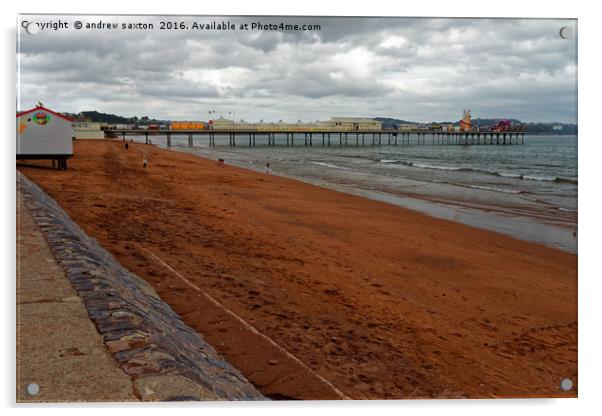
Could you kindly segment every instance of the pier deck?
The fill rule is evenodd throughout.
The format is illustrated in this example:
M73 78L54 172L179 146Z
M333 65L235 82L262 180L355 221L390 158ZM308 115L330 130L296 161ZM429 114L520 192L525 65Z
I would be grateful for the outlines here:
M188 140L188 147L194 147L194 138L207 139L210 146L215 146L216 137L228 137L230 147L248 143L249 147L264 144L275 146L366 146L452 145L503 145L524 144L525 131L430 131L416 130L412 131L380 130L335 131L307 130L292 131L280 130L245 130L241 129L225 130L158 130L136 129L116 129L104 131L107 137L122 137L125 142L126 136L144 136L148 145L150 136L167 136L167 146L171 148L173 136L186 136ZM277 144L277 135L281 143Z

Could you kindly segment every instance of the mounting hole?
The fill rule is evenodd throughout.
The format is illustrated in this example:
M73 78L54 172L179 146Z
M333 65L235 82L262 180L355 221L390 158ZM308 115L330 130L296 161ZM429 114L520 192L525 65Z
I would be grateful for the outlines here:
M31 22L25 26L26 32L31 35L33 35L39 32L39 28L38 24L34 22Z
M572 39L574 35L574 31L571 27L565 26L560 29L559 34L562 39Z
M40 388L38 384L36 383L29 383L27 387L27 393L32 396L34 396L38 394L40 390Z
M570 391L573 387L573 383L571 379L569 378L565 378L561 380L560 385L561 389L565 391Z

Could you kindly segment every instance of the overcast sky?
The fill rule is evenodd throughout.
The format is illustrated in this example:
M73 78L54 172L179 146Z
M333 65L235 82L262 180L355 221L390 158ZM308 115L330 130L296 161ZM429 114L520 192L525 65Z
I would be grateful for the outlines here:
M216 117L234 112L237 120L296 121L315 121L337 116L391 117L422 122L460 119L463 109L471 109L474 117L505 117L531 121L555 121L576 123L577 57L575 37L566 41L558 33L566 25L576 31L576 22L569 20L501 20L465 19L264 17L250 18L216 17L89 17L65 16L60 19L69 23L69 29L42 30L32 36L20 27L20 109L32 108L38 100L56 111L75 112L91 110L128 116L145 116L176 120L206 120L213 109ZM97 22L152 22L154 30L90 30L73 28L74 21ZM321 25L321 30L301 31L239 30L240 24L253 22ZM236 24L235 31L179 30L160 30L160 21L183 22L187 25L228 22ZM24 20L39 22L59 22L58 16L20 16Z

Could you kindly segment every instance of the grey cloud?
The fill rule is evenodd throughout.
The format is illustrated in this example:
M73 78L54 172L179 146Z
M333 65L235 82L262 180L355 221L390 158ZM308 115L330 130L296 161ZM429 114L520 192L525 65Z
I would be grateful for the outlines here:
M19 47L21 70L21 103L25 108L40 100L61 111L78 111L90 109L127 115L145 114L163 118L200 118L211 109L227 114L233 110L246 119L305 119L312 120L337 115L388 116L421 121L457 119L463 108L472 108L474 116L489 117L502 116L519 118L528 121L576 121L576 41L560 39L558 31L562 25L577 25L573 20L495 19L339 18L303 17L210 17L113 16L101 18L121 23L141 21L157 25L162 20L179 21L251 23L320 24L321 31L236 31L231 32L167 30L141 31L59 31L41 32L34 36L22 35ZM99 21L99 17L79 17L83 21ZM47 16L39 20L57 20L58 16Z

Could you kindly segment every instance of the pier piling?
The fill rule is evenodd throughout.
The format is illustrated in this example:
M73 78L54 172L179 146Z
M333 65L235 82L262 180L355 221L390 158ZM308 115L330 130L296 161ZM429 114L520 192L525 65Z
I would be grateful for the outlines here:
M277 146L277 135L285 136L286 146L295 147L294 139L295 133L304 135L304 146L313 147L313 133L320 134L322 139L322 147L331 146L331 133L338 134L339 147L349 146L349 134L355 134L355 147L364 146L368 144L383 146L383 132L386 136L385 145L405 146L416 145L517 145L526 143L524 137L526 132L521 130L503 131L448 131L412 130L400 131L384 130L376 131L372 130L338 131L294 131L228 130L164 130L130 129L114 130L107 132L108 137L121 137L124 144L128 135L143 136L146 144L150 144L150 135L161 135L166 137L166 144L168 148L172 146L172 135L186 135L188 147L194 147L194 135L208 136L210 146L215 146L215 136L228 136L228 146L236 146L236 135L248 135L249 147L255 147L257 134L260 134L260 146L262 142L261 138L267 136L267 147ZM426 139L430 133L431 140ZM366 135L368 135L368 143L366 143Z

